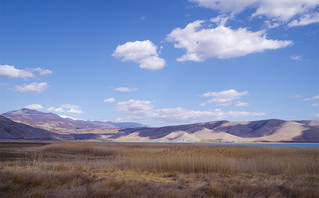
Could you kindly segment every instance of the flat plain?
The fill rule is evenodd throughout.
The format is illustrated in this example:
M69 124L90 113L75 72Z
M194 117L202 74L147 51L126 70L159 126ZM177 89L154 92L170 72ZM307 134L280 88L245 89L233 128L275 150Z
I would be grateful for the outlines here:
M153 143L54 143L0 142L0 197L319 197L319 149L306 148L308 149L259 146L214 145L171 144Z

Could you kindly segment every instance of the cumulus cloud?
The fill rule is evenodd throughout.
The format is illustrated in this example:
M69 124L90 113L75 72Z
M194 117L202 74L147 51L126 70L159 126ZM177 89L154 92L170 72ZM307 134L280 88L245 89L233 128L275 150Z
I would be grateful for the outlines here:
M61 104L60 107L67 109L66 112L71 113L83 113L83 111L79 108L81 107L77 105L65 104Z
M319 22L318 17L318 13L317 9L319 5L319 2L316 0L240 0L242 1L234 0L188 0L197 4L202 7L211 8L209 9L217 10L221 13L229 13L233 15L240 13L246 9L254 9L254 13L250 16L254 17L259 16L263 16L275 20L286 23L291 21L287 26L293 27L291 26L307 25L311 23ZM294 19L293 21L290 20Z
M112 56L118 58L122 58L122 61L130 61L139 63L140 67L140 68L152 70L157 70L162 69L165 65L166 64L164 59L160 58L157 52L157 48L151 41L147 40L143 41L128 42L122 45L118 45Z
M103 101L106 103L112 103L116 101L115 98L108 98Z
M24 79L31 78L35 77L35 76L32 72L15 68L14 66L6 65L0 65L0 75L1 77L14 78L20 78Z
M295 60L298 61L302 60L302 57L297 55L293 55L289 57L291 60Z
M139 90L136 88L134 88L122 87L118 87L118 88L113 89L120 92L131 92Z
M24 69L26 70L19 69L14 66L6 65L0 65L0 77L15 78L20 78L24 79L33 78L37 76L33 73L35 72L39 74L40 76L47 75L52 73L52 71L47 69L42 68Z
M46 82L42 82L40 83L32 82L34 83L20 85L16 86L15 87L15 91L25 93L29 92L38 93L44 92L49 86Z
M40 104L30 104L32 105L28 105L24 107L24 108L36 110L43 109L43 106Z
M243 96L247 96L249 95L248 91L239 92L233 89L229 89L231 90L227 90L219 92L208 92L203 94L202 97L212 97L211 99L206 102L215 103L219 106L226 106L231 105L234 101L236 102L235 106L247 106L250 104L243 102L237 100L241 99Z
M292 41L282 40L284 41L267 39L266 36L265 31L260 31L254 32L250 31L245 28L233 29L220 25L214 28L204 28L202 24L206 21L198 20L187 25L184 29L180 28L175 29L167 36L167 40L175 43L173 47L184 49L186 50L186 54L176 60L180 62L191 61L199 62L213 57L221 59L244 56L252 53L261 52L272 49L276 49L288 46L292 44Z
M123 112L129 115L128 120L134 121L149 120L169 122L192 122L208 120L217 120L229 118L240 118L250 116L263 116L266 114L263 112L257 112L235 111L223 111L219 109L208 111L198 111L185 109L180 107L172 108L167 108L155 109L153 105L150 101L136 100L130 100L126 101L117 103L117 111Z

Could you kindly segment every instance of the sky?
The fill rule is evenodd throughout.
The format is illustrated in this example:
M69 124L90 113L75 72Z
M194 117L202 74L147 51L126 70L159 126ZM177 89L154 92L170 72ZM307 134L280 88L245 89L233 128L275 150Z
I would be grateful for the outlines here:
M319 0L173 0L56 0L52 1L34 0L0 0L0 113L24 108L28 108L74 118L116 122L132 121L154 126L161 126L221 120L238 121L247 121L269 119L300 120L319 120Z

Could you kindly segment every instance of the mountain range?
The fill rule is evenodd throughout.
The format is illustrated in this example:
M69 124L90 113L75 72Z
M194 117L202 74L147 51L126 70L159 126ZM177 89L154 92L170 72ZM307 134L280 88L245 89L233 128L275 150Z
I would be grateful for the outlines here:
M29 109L23 107L23 109L12 111L3 114L1 115L12 120L16 122L23 123L37 128L41 128L49 131L68 134L69 133L74 133L74 131L82 129L87 129L107 127L107 128L138 127L144 127L147 126L139 123L131 122L108 122L96 121L84 120L74 119L67 117L57 115L53 113L47 113Z
M208 142L212 141L225 142L319 142L319 121L313 120L293 121L289 121L274 119L244 122L216 121L183 125L158 127L148 127L142 124L136 123L124 123L106 122L83 120L76 120L62 117L52 113L46 113L34 110L26 109L22 109L5 113L0 116L0 139L32 139L55 140L87 140L110 141L126 141L149 142Z

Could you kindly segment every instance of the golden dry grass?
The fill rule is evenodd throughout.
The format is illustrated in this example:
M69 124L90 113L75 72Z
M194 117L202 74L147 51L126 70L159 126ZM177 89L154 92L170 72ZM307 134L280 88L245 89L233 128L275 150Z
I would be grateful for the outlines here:
M233 146L219 146L175 144L135 143L59 143L43 144L21 143L0 143L0 197L319 197L319 149L278 148L272 147Z

